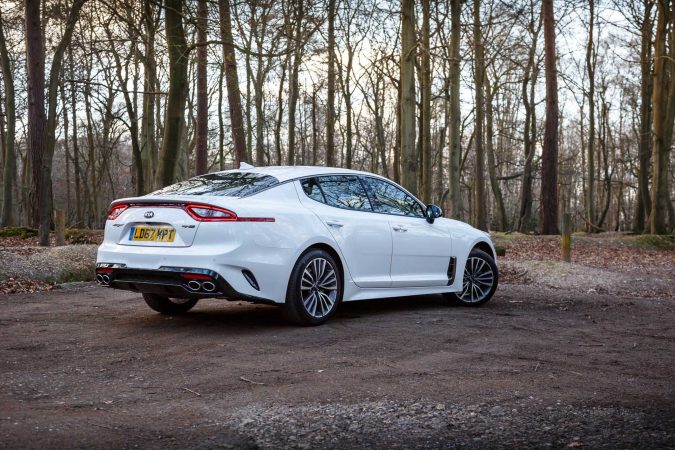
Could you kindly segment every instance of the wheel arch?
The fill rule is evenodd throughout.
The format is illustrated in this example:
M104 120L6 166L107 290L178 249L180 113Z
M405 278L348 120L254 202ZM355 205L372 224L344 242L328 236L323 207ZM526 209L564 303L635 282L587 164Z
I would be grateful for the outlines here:
M343 285L343 292L344 294L345 276L345 270L344 263L340 255L335 248L328 244L322 242L318 242L313 244L309 246L300 254L296 260L296 262L306 253L311 250L315 249L319 249L325 251L333 257L337 264L339 269Z
M472 248L472 250L474 249L478 249L483 251L492 257L496 264L497 259L495 250L493 246L494 245L492 245L486 241L482 240L475 242Z

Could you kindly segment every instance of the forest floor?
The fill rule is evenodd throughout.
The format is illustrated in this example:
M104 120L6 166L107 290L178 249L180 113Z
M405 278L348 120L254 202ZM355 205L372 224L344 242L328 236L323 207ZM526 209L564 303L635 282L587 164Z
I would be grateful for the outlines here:
M675 255L672 240L614 234L573 237L573 263L558 263L559 238L497 233L493 239L507 251L500 259L501 284L493 300L480 309L450 307L438 295L342 304L337 315L322 327L302 328L286 325L275 307L223 301L203 301L185 316L169 318L152 312L137 294L112 291L85 283L55 284L32 271L26 279L40 281L33 289L0 297L0 448L132 448L354 448L524 448L675 448ZM7 281L9 254L19 255L25 260L57 249L32 251L29 242L0 240L0 277ZM87 260L95 244L64 246L58 258Z

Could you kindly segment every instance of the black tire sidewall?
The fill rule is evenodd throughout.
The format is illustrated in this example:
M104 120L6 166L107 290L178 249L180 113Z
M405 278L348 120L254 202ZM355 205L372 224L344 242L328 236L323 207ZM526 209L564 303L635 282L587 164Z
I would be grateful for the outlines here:
M494 275L494 281L489 293L484 299L478 302L467 302L460 298L461 292L447 294L447 296L453 303L464 306L476 307L487 303L493 296L498 286L499 275L497 266L492 256L480 249L474 248L470 253L467 259L473 257L478 257L480 258L490 265ZM462 270L462 281L463 283L464 272Z
M169 315L179 315L187 312L195 306L199 299L192 299L184 303L180 303L180 304L172 302L169 297L153 294L144 293L143 298L150 308L162 314Z
M315 326L326 322L335 312L342 299L343 291L343 278L339 267L333 256L324 250L315 248L307 251L297 261L292 272L288 285L284 310L287 319L297 324L307 326ZM312 317L306 310L300 292L300 285L302 274L308 263L317 258L322 258L328 261L331 265L336 274L338 287L337 297L330 312L321 318Z

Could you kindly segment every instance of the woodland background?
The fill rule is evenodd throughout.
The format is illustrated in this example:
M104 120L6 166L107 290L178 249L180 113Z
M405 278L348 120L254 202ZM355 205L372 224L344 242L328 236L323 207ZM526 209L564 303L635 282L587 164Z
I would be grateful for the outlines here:
M393 178L428 203L438 203L450 217L466 220L483 229L557 234L560 213L571 212L575 230L670 233L674 225L672 143L675 110L675 16L671 0L438 0L48 0L0 1L0 136L2 144L2 225L40 226L40 242L46 246L54 208L66 211L68 227L102 228L111 199L141 194L197 174L237 167L241 160L256 165L325 165L367 170Z

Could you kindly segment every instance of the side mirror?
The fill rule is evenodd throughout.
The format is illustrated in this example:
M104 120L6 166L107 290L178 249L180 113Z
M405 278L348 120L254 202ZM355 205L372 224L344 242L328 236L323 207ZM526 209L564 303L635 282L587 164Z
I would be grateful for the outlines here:
M427 222L432 223L433 223L436 218L442 217L442 209L436 205L430 204L432 205L427 205L427 207L425 213L426 218Z

